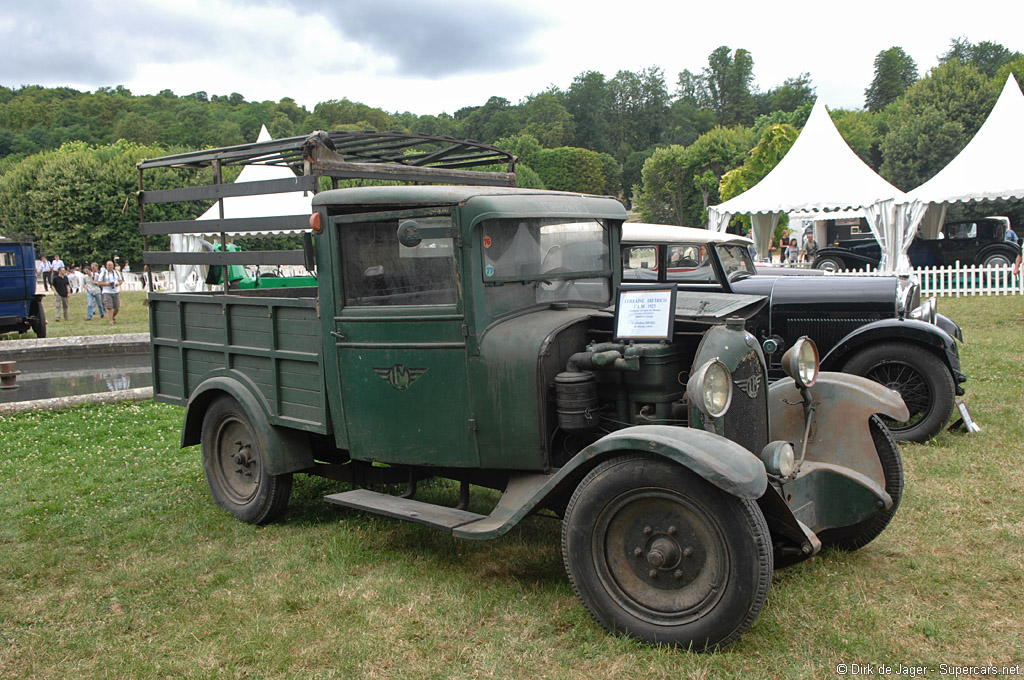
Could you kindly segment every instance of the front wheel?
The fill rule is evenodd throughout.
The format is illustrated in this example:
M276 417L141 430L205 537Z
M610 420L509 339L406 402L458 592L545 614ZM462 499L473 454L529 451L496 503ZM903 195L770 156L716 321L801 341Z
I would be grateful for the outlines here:
M855 355L844 366L844 372L863 376L898 392L906 404L910 414L908 421L900 422L885 418L885 422L896 441L926 442L938 433L949 418L955 405L955 386L952 375L942 360L923 348L904 343L885 343L866 348Z
M204 473L215 502L239 520L252 524L260 525L269 523L281 515L286 508L292 487L292 474L270 475L265 470L266 456L261 437L256 433L245 411L234 398L225 395L213 400L205 414L202 427L201 444Z
M880 534L887 526L898 509L902 497L903 483L903 466L897 444L880 418L876 415L871 415L869 426L876 451L883 470L886 491L893 500L892 508L879 510L867 518L856 524L822 531L818 535L824 547L833 547L851 552L866 545Z
M753 623L765 601L772 576L773 561L769 531L757 503L733 497L683 467L663 458L632 454L604 461L588 474L573 493L563 521L562 545L564 564L575 591L595 619L609 631L658 644L676 645L702 651L733 642Z

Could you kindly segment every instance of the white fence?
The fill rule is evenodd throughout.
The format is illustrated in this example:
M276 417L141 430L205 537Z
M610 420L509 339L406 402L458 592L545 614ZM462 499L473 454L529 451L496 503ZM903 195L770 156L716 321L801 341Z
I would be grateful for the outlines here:
M962 266L958 262L955 266L914 268L911 275L921 283L921 296L956 296L1024 295L1024 276L1013 276L1013 265L1004 265L984 267L978 265ZM850 270L841 270L834 273L841 275L888 275L872 271Z

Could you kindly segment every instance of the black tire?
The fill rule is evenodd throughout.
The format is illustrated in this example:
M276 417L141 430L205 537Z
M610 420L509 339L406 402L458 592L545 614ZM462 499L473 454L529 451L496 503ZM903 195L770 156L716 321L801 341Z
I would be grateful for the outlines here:
M239 520L252 524L261 525L269 523L279 517L286 509L292 486L292 474L272 475L265 473L266 452L263 447L263 440L254 429L245 411L235 399L225 395L214 399L204 415L201 438L202 455L204 474L215 501Z
M814 260L813 268L828 271L835 271L845 269L847 269L844 261L839 258L831 256L820 256Z
M702 651L733 642L755 621L765 601L773 573L773 556L767 523L756 503L731 496L680 465L658 457L630 453L601 463L585 477L573 493L563 521L562 546L564 563L573 588L597 622L611 632L659 644L675 645Z
M1013 260L1007 254L1000 252L996 252L987 255L979 261L979 264L984 267L995 266L1008 266L1012 264Z
M37 338L46 338L46 323L44 307L41 301L35 300L30 307L30 312L34 318L31 324L31 328L35 333Z
M870 417L869 425L876 451L882 466L885 482L885 489L894 502L890 509L881 509L866 519L854 525L826 530L819 532L818 536L824 547L834 547L842 550L853 551L865 546L880 534L887 526L896 512L901 502L903 487L903 465L897 444L882 420L876 414Z
M898 392L904 400L910 412L909 420L902 422L883 417L885 423L897 441L926 442L938 433L947 421L955 406L955 384L949 370L942 360L924 348L900 341L875 345L860 351L845 364L843 371L869 378Z

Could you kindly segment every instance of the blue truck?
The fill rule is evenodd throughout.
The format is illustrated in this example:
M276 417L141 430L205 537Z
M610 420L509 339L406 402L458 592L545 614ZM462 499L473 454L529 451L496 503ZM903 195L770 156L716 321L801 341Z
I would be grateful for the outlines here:
M42 293L37 293L34 246L31 237L12 236L10 237L0 236L0 333L15 331L22 333L33 330L38 338L46 337L46 324Z

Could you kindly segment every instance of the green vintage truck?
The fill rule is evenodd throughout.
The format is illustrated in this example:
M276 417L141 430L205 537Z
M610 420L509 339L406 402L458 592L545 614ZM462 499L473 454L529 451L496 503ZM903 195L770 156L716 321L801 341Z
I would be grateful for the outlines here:
M308 216L220 219L222 248L196 253L147 251L146 263L210 266L304 262L318 285L152 294L149 298L155 399L185 407L181 446L201 444L203 469L215 502L242 521L263 525L285 512L295 473L326 476L346 484L325 500L344 508L423 523L464 539L498 539L531 513L553 513L562 518L562 551L568 576L587 609L609 632L701 650L731 643L753 623L765 601L774 568L806 559L826 546L857 550L883 531L898 506L903 484L899 451L877 414L905 419L905 406L895 393L854 375L818 372L816 348L809 339L797 343L782 361L789 377L768 387L764 350L743 325L766 301L758 296L677 293L669 287L621 287L618 243L625 209L613 198L512 188L514 159L490 147L451 140L370 133L318 133L313 136L143 161L139 166L141 227L144 235L208 232L210 224L145 221L146 207L156 203L301 190L314 192L356 175L432 184L325 189L314 195ZM295 177L255 186L223 183L179 189L145 190L146 171L161 167L205 168L255 162L291 168ZM254 252L227 248L228 234L290 231L305 234L301 251ZM456 480L461 501L453 508L416 500L417 483L430 477ZM488 514L467 510L473 486L502 492ZM507 163L507 172L465 170L471 163L495 163L495 153ZM380 485L398 483L405 493L388 496Z

